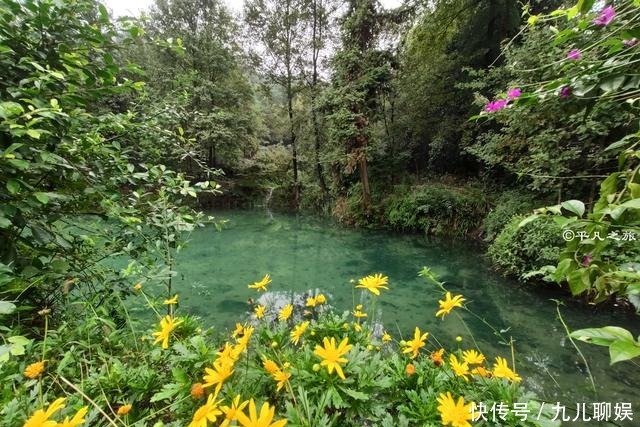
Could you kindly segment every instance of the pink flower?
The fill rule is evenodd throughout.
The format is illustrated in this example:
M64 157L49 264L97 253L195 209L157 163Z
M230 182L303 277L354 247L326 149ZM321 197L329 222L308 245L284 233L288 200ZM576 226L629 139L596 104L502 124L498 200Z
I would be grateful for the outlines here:
M585 255L582 260L581 265L584 267L588 267L590 264L593 258L591 255Z
M506 107L506 106L508 102L507 100L498 100L490 102L485 106L485 111L490 113L498 111Z
M510 89L507 93L507 98L510 100L514 100L520 97L521 95L521 89L519 88L512 88L514 89Z
M565 86L563 87L562 87L559 93L559 96L562 98L568 98L571 94L571 89L569 86Z
M629 48L635 46L639 42L637 38L633 38L631 39L626 39L621 42L625 45L625 46Z
M571 49L567 54L567 58L573 60L577 60L581 59L582 56L581 53L578 49Z
M593 20L593 24L599 26L606 26L612 22L616 15L615 9L611 6L608 6L600 12L599 16Z

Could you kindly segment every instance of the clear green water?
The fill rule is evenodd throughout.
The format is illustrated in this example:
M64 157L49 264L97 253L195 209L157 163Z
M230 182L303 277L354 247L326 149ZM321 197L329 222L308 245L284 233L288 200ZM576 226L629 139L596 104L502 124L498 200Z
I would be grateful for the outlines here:
M498 329L506 329L516 342L518 371L524 378L523 385L541 398L575 407L575 402L631 402L640 420L640 368L628 362L609 367L607 348L581 345L596 381L598 396L594 396L582 362L569 342L556 315L556 305L550 298L562 298L552 289L532 289L501 277L490 269L479 246L469 242L457 242L420 236L348 229L320 219L259 211L219 211L211 215L229 220L221 233L211 226L194 232L187 248L180 252L177 261L178 276L173 284L181 294L181 307L204 318L208 324L221 328L230 328L247 314L247 299L258 294L246 286L269 272L273 281L269 287L273 292L296 293L319 289L329 297L329 302L339 311L352 309L354 301L353 285L348 280L380 272L390 277L390 289L379 298L378 307L384 326L396 337L410 335L415 325L431 333L429 340L434 347L434 337L447 348L456 348L455 336L462 335L462 348L471 348L473 344L462 322L452 314L442 321L434 317L440 293L416 274L424 266L429 266L446 282L449 289L466 297L470 308ZM587 307L567 301L562 310L564 319L572 329L610 325L624 325L637 335L638 329L634 315L596 312ZM510 356L509 351L487 327L467 313L462 315L486 356Z

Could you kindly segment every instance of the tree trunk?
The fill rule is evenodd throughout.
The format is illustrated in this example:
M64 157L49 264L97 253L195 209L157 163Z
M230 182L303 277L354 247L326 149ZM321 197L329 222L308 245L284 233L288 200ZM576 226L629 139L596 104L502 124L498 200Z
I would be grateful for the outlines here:
M288 84L287 96L288 98L288 113L290 125L290 143L292 147L292 159L293 173L294 195L294 202L296 209L299 203L299 191L300 193L298 178L298 163L297 158L296 137L294 128L292 100L291 82L289 79Z
M363 197L362 201L363 203L363 209L367 213L371 205L371 194L368 175L367 162L365 153L362 150L359 154L359 168L360 180L362 185Z
M286 19L285 30L287 34L286 41L285 65L287 74L286 87L288 110L289 123L290 127L290 143L292 147L292 160L293 174L294 196L294 204L297 209L299 202L299 193L300 191L298 179L298 167L296 143L296 137L294 128L293 113L293 85L291 33L291 29L289 20L290 14L290 1L287 1L286 6Z

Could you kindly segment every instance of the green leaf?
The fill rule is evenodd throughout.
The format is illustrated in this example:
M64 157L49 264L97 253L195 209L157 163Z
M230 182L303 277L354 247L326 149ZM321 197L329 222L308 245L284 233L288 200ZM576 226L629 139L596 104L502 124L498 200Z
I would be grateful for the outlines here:
M539 218L541 216L537 214L534 214L529 216L524 219L518 224L518 228L521 228Z
M7 162L11 165L21 170L28 169L30 163L26 161L21 159L11 159Z
M16 305L10 302L6 301L0 301L0 314L9 314L13 313L16 309Z
M27 135L35 139L39 139L41 135L41 131L34 129L28 129L26 133L27 133Z
M0 117L5 119L22 114L24 111L23 107L19 104L14 102L8 101L10 102L0 102Z
M621 204L620 207L636 209L640 209L640 198L636 198L627 201Z
M34 195L37 200L42 204L47 204L49 201L49 197L46 193L40 192L35 192Z
M162 391L155 394L151 397L150 402L155 402L171 398L177 394L181 390L181 385L176 383L171 383L163 386Z
M341 388L342 391L349 396L357 400L367 400L369 399L369 395L365 393L355 390L347 388Z
M579 200L571 200L563 202L561 206L565 209L575 214L579 217L582 217L585 211L585 206L583 202Z
M633 336L629 331L623 328L612 326L607 326L602 328L590 328L573 331L570 336L581 341L603 346L609 346L614 342L620 340L629 340L633 341Z
M612 92L617 90L624 84L625 78L624 74L617 76L613 76L603 81L599 86L604 92Z
M17 336L12 336L7 339L7 341L13 344L19 345L26 346L32 342L32 340L20 335L15 335Z
M589 12L595 2L595 0L578 0L576 6L580 13L585 14Z
M588 290L591 286L588 270L584 269L579 269L572 272L568 275L567 280L569 284L570 289L573 295L579 295L583 293Z
M610 352L611 365L616 363L634 358L640 356L640 344L636 342L632 339L633 340L619 340L612 343L609 348Z
M17 180L11 179L9 179L6 184L6 187L10 194L14 195L18 193L20 190L20 184Z
M623 138L611 144L607 147L606 147L604 151L608 151L623 147L630 144L636 140L637 140L637 136L635 135L628 135Z

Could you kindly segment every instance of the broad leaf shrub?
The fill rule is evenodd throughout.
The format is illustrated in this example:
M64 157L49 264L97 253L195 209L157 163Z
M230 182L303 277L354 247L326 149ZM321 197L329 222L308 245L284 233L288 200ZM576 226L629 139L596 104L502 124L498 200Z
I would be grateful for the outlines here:
M126 305L144 305L158 318L158 325L129 318L120 326L108 320L105 306L93 311L78 303L77 317L50 327L48 311L40 311L44 324L43 335L32 332L24 353L0 364L0 384L2 407L0 426L43 426L43 417L57 426L151 425L156 426L284 426L441 425L470 426L474 402L488 404L503 402L513 408L513 402L528 402L531 409L540 403L523 391L508 345L503 354L484 354L464 338L441 349L439 340L418 325L407 337L393 336L374 320L376 302L396 286L380 273L361 278L354 287L362 290L362 304L340 315L330 310L331 299L322 294L307 294L305 304L295 306L285 300L271 307L256 303L231 332L206 329L179 308L179 294L166 300L153 284L133 284L133 295ZM443 297L432 314L446 322L449 316L467 313L465 297L451 294L426 267L421 273ZM504 423L511 426L555 425L544 411L540 420L523 421L509 412ZM271 290L269 275L249 286L259 293ZM77 421L73 424L64 424L64 419Z
M419 186L401 187L396 187L391 196L384 201L384 221L389 227L399 230L419 231L428 234L462 237L472 235L478 231L482 221L489 209L489 203L485 194L479 187L473 185L461 186L448 185L434 182Z
M602 138L594 148L593 160L601 167L610 164L605 179L600 182L598 200L589 205L580 200L571 199L557 205L538 209L520 225L534 223L553 215L570 238L556 262L544 270L548 279L567 284L573 295L584 297L596 303L620 297L637 303L640 292L640 265L628 256L635 254L640 233L640 135L637 131L640 79L637 72L637 63L640 56L639 45L640 6L636 0L604 4L592 1L579 1L571 8L557 10L547 15L531 15L523 35L525 40L535 36L548 50L548 55L554 55L543 63L529 68L518 65L512 84L485 106L479 117L490 117L501 123L517 120L518 115L526 115L562 103L568 113L560 113L558 117L577 136L575 111L584 111L584 117L609 105L615 119L624 119L624 123L614 124L615 132L610 132L613 141ZM615 327L574 331L572 337L583 341L609 347L612 364L640 356L640 342L629 331ZM581 179L594 177L588 176L560 177ZM617 163L610 160L617 154Z
M530 197L524 192L516 190L507 190L500 194L495 205L485 217L482 225L484 240L491 242L499 235L511 220L514 215L522 215L530 212L539 205L532 201Z
M514 215L488 248L487 254L494 265L505 274L523 278L529 272L538 270L544 266L556 262L563 246L562 229L552 218L545 218L520 228L520 224L525 217L521 215Z
M208 182L194 184L183 174L175 172L163 165L143 162L145 147L151 145L173 155L185 142L180 129L165 129L156 119L150 120L134 111L114 112L107 106L114 98L125 96L135 99L143 95L144 85L127 77L135 74L136 66L117 64L118 49L131 43L144 32L131 21L111 22L104 6L92 0L60 1L21 1L3 0L0 4L0 62L3 68L0 83L0 280L4 302L20 306L21 320L41 321L35 315L36 307L55 308L52 316L58 316L78 296L91 301L93 308L127 293L126 280L102 261L114 256L124 256L148 271L148 277L169 277L171 252L180 248L179 235L200 224L203 216L188 208L199 192L216 187ZM167 263L152 263L159 258ZM150 153L147 159L158 158Z

